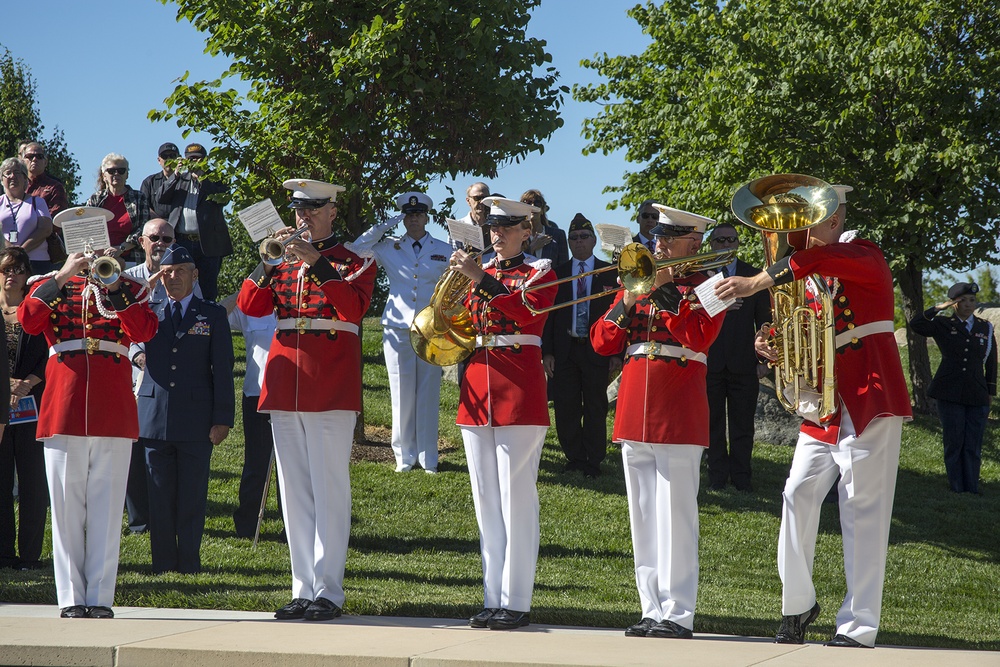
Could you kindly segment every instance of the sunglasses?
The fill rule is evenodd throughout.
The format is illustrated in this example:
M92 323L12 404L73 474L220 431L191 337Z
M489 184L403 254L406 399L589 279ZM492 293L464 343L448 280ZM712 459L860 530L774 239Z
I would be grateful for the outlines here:
M4 275L23 275L27 273L27 269L21 266L11 267L4 269L0 272Z
M572 241L581 240L586 240L592 238L592 235L588 233L581 233L577 234L569 234L568 239Z
M112 175L124 175L127 173L128 169L124 167L113 167L105 169L105 173Z
M735 235L729 236L717 236L711 239L712 242L733 243L737 242L739 237Z
M179 158L179 153L164 153L159 155L159 157L165 160L171 160Z
M468 199L469 199L476 202L480 202L486 197L490 195L480 195L478 196L469 196Z
M175 237L171 236L151 234L146 236L150 241L154 243L161 242L168 244L173 243Z
M658 219L659 215L658 213L651 213L645 212L647 213L642 213L640 216L641 219Z
M34 153L23 155L25 160L43 160L47 158L44 154Z
M402 209L404 215L418 214L427 213L427 209L423 207L411 207L407 206Z

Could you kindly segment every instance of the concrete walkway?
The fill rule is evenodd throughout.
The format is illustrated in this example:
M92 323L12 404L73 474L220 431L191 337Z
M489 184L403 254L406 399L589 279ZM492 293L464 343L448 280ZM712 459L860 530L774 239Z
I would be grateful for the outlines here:
M58 607L46 605L0 605L0 664L117 667L153 667L182 665L186 667L249 667L279 665L302 667L341 665L353 667L497 667L533 665L568 666L696 665L700 667L789 666L818 667L938 667L951 664L963 667L1000 666L1000 653L880 646L874 650L828 648L816 643L799 646L776 645L765 639L697 634L692 641L626 638L619 629L612 630L535 625L512 632L475 631L459 620L350 616L324 623L277 622L270 613L117 607L115 620L58 619Z

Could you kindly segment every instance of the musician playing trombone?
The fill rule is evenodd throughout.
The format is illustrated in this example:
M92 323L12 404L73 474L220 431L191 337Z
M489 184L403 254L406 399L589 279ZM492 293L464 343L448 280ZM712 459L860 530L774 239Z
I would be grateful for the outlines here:
M292 601L275 612L276 619L330 620L341 615L345 598L343 584L350 526L351 495L349 473L350 454L356 418L361 407L361 347L358 328L370 302L376 271L375 263L363 260L333 239L333 224L337 214L336 197L343 187L308 179L285 180L299 228L307 227L309 238L297 238L289 229L277 235L287 252L272 259L270 253L242 285L236 305L251 318L277 313L277 327L265 367L259 410L270 413L292 571Z
M642 611L642 618L624 631L627 637L691 638L698 579L698 495L701 455L708 445L708 408L706 388L706 353L720 331L725 313L710 317L693 292L694 285L706 279L702 272L675 279L672 265L658 270L649 293L620 292L603 319L594 324L590 336L596 352L606 355L625 353L612 440L621 444L634 554L635 575ZM653 203L660 216L652 231L658 259L673 259L697 254L709 218Z
M816 422L806 410L783 494L783 509L778 545L778 570L783 584L781 625L775 639L777 643L803 644L807 627L818 618L820 612L812 575L821 504L839 475L839 499L847 593L836 618L835 635L826 646L849 647L874 647L879 624L887 548L903 421L911 420L910 402L893 333L894 301L892 277L882 252L875 244L844 230L847 186L832 186L840 200L835 214L810 229L808 246L774 262L765 270L751 277L731 276L716 285L716 294L721 298L747 297L769 287L805 278L810 304L816 301L815 277L825 282L832 295L836 333L835 373L837 390L837 410L829 420ZM773 361L779 356L769 347L767 330L757 334L756 349L759 355Z
M484 585L484 609L470 618L470 627L508 630L528 625L539 542L539 505L536 483L540 455L549 420L540 344L546 316L532 313L522 299L522 290L536 283L543 284L554 277L549 260L526 261L521 247L531 234L531 213L539 211L534 206L492 195L483 200L491 209L486 221L497 256L484 267L463 250L453 252L450 267L472 280L471 290L464 301L477 331L476 349L468 359L457 416L464 442L480 536ZM536 309L553 305L557 286L539 288L525 297Z

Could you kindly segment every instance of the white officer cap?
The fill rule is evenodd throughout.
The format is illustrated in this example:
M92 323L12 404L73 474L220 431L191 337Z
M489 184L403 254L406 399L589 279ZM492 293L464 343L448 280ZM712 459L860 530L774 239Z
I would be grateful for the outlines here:
M847 203L846 194L849 192L853 191L854 187L847 185L830 185L837 193L840 206Z
M659 211L658 225L651 230L652 236L681 236L695 232L704 234L708 225L714 223L714 219L655 203L651 206Z
M84 206L65 209L56 214L52 221L54 225L61 228L65 222L80 219L99 217L103 217L106 223L112 219L113 215L109 210L100 207Z
M512 226L522 223L534 213L541 212L541 208L520 201L492 195L484 198L482 202L490 207L490 211L486 221L486 226Z
M412 191L398 195L395 200L398 208L404 213L415 212L426 212L432 207L433 203L429 196L420 192Z
M290 179L283 182L283 187L291 191L289 208L317 209L331 202L335 202L338 194L346 189L341 186L310 179Z

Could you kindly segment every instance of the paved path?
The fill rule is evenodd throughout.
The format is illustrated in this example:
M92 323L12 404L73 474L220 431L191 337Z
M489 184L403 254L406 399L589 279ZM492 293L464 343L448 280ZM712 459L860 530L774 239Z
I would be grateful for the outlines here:
M698 634L691 640L625 638L620 630L535 625L512 632L473 630L460 620L351 616L323 623L273 621L271 613L117 607L115 620L59 619L55 605L0 605L0 664L117 667L250 667L280 665L313 666L394 667L623 666L669 665L707 667L887 667L1000 667L1000 652L986 652L880 646L874 650L828 648L816 643L799 646L776 645L765 639Z

